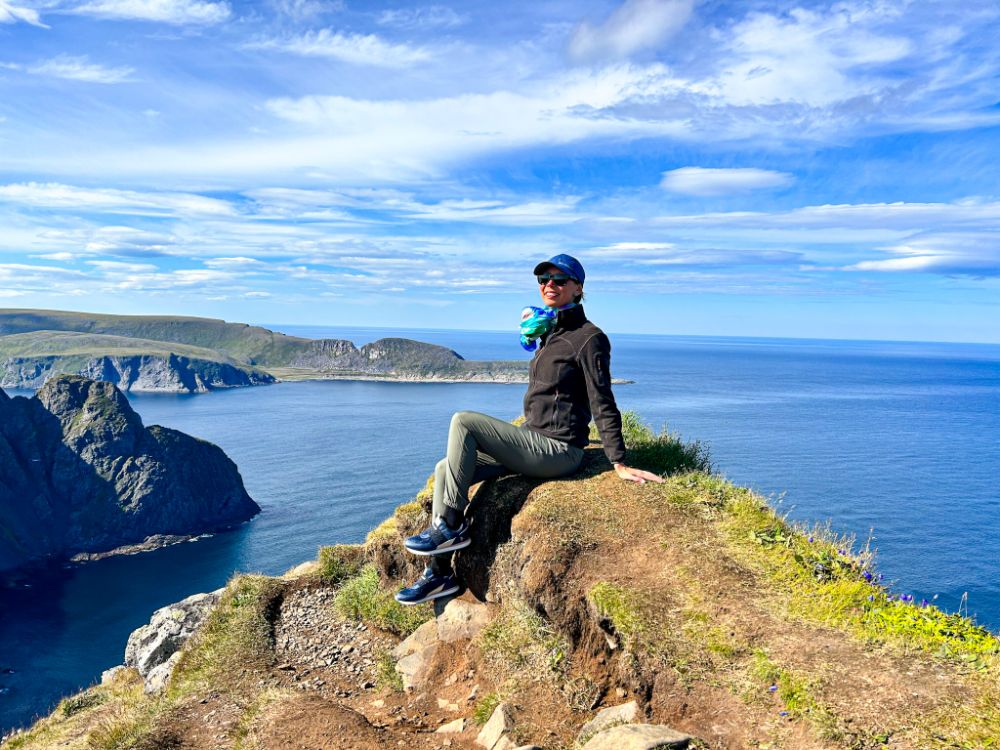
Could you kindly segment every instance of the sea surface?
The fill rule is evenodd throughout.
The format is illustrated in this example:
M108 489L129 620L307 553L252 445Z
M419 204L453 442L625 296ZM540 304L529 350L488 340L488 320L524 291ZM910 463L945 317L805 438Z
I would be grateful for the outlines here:
M612 335L614 376L636 382L615 387L620 408L636 410L647 422L709 445L718 471L773 498L791 518L806 524L829 522L835 531L874 541L879 568L897 592L933 599L949 612L962 608L996 631L1000 623L1000 346L949 344ZM237 571L278 574L315 555L319 545L359 541L400 503L412 498L445 450L448 422L454 410L478 410L509 420L520 414L523 385L389 383L336 381L289 383L201 395L130 395L145 423L167 425L219 444L238 465L249 491L264 511L240 530L148 553L55 570L24 588L0 588L0 734L49 711L57 700L99 679L102 670L121 662L128 633L147 621L153 610L195 593L219 588ZM270 326L296 335L348 338L360 345L384 336L403 336L449 346L470 360L527 358L509 333Z

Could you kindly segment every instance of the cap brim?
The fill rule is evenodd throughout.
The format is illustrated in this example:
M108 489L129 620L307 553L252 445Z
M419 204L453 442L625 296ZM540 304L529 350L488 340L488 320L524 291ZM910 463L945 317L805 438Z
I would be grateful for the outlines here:
M558 267L548 261L544 261L537 264L534 269L533 274L538 275L542 273L546 268L551 267Z

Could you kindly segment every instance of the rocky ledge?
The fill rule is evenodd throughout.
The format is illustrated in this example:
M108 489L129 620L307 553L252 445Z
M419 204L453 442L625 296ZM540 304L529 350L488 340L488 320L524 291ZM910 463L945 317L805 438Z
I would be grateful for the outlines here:
M128 545L142 544L155 535L185 537L225 529L247 520L261 510L247 494L235 464L216 445L161 426L145 427L122 393L111 383L64 375L52 378L33 398L11 397L0 391L0 571L8 571L33 563L67 559L75 555L101 553Z

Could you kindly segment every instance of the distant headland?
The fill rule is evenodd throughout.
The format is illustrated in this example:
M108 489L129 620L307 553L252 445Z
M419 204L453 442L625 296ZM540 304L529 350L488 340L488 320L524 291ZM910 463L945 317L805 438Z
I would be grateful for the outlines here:
M0 388L40 388L53 374L75 374L113 383L128 391L205 392L222 388L268 384L283 380L328 379L355 379L396 381L516 383L527 382L528 363L520 361L469 361L445 347L402 338L384 338L358 348L349 340L302 338L243 323L187 316L132 316L44 310L0 309Z

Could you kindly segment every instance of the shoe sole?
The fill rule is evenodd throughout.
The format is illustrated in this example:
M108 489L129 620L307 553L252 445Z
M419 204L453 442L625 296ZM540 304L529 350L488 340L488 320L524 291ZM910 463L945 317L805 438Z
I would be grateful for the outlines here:
M397 602L403 605L414 605L419 604L456 593L462 588L458 585L456 585L450 588L430 594L419 600L403 600L396 598Z
M471 544L471 539L467 539L462 542L446 547L440 547L431 551L416 550L409 547L404 544L405 548L412 553L419 556L429 556L448 553L461 549L463 549Z

